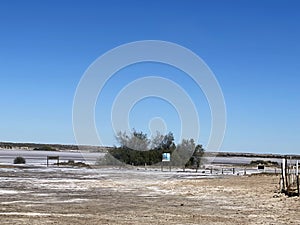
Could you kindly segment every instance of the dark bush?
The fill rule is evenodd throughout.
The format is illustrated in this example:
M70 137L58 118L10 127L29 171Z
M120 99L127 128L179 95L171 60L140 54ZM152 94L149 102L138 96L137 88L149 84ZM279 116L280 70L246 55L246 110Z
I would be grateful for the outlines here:
M26 162L26 161L23 157L19 156L20 157L16 157L14 160L14 164L25 164Z

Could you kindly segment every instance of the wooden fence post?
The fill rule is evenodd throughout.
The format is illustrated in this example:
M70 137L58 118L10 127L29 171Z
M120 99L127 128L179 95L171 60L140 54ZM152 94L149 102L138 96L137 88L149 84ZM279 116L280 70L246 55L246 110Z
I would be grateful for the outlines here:
M287 157L285 159L285 170L284 170L286 185L285 183L286 189L287 192L289 187L288 174L288 170Z
M297 159L296 166L296 173L297 185L297 189L298 195L300 198L300 192L299 188L300 190L299 183L299 162Z
M282 177L282 188L281 192L284 192L285 190L285 159L282 159L281 169Z

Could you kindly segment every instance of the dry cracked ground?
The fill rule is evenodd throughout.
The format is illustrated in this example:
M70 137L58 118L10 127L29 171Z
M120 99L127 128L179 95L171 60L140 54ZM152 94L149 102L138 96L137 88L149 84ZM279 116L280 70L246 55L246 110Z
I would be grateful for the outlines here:
M298 197L289 198L275 192L278 187L279 177L274 175L238 176L230 176L209 178L203 177L198 174L120 169L90 169L36 168L0 168L0 224L39 224L145 224L261 224L300 224L300 201Z

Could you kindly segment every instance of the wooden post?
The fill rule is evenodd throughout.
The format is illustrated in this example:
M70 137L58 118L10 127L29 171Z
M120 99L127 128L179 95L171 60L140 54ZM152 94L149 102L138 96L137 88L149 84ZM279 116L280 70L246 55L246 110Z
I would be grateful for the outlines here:
M300 198L300 193L299 180L299 174L297 177L297 189L298 195Z
M233 174L235 174L235 168L233 168Z
M299 162L297 159L296 166L296 173L297 185L297 189L298 195L300 198L300 192L299 188L300 190L299 183Z
M285 159L282 159L281 169L282 175L282 188L281 192L285 191Z
M284 174L285 172L285 177L286 185L285 183L286 187L287 192L288 190L289 185L288 178L288 171L286 170L288 170L287 166L288 168L287 162L287 158L285 158L285 167Z

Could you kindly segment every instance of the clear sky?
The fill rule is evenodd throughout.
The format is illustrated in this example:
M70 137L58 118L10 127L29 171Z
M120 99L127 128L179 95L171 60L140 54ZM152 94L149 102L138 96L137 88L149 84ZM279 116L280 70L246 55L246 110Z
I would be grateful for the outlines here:
M173 42L188 48L200 56L213 71L222 89L227 109L227 128L221 151L265 152L278 153L300 153L300 88L300 2L283 0L219 1L153 1L31 1L1 0L0 8L0 141L54 143L75 143L72 126L72 104L77 85L88 66L96 59L110 49L129 42L143 40L161 40ZM115 96L123 86L144 75L159 75L173 80L185 88L194 100L200 116L201 128L200 140L205 146L210 132L210 111L201 90L194 89L193 83L181 72L163 65L146 64L124 69L114 76L100 94L96 108L97 131L104 137L104 144L109 145L115 144L111 127L109 123L110 109ZM174 109L166 102L159 99L144 99L132 109L130 119L132 127L148 132L148 120L154 117L164 117L168 130L173 131L177 137L178 117Z

